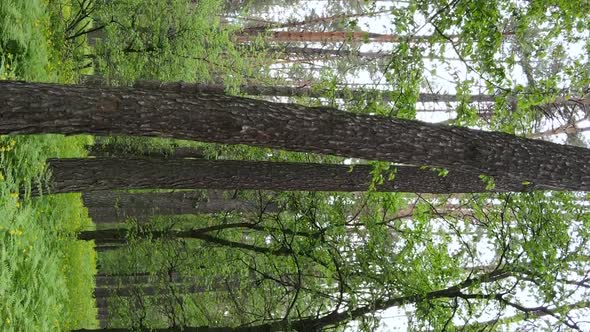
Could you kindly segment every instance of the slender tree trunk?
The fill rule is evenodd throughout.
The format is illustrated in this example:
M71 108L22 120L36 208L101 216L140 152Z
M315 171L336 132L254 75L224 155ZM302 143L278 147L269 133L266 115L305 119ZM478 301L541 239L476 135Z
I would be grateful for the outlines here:
M236 249L240 249L260 254L280 256L290 255L294 253L289 248L281 247L277 249L264 246L260 246L229 240L208 234L217 230L233 228L241 228L234 225L229 227L225 224L198 229L175 231L156 231L139 234L133 234L141 237L160 238L164 237L174 239L182 238L187 239L197 239L209 243L213 245ZM105 230L85 231L78 233L78 240L92 240L96 243L105 244L109 244L113 243L122 244L126 243L129 235L130 231L126 229L109 229ZM246 229L251 228L247 226L242 227Z
M332 191L349 192L366 191L371 187L373 166L367 165L349 165L274 162L234 161L221 161L181 159L171 160L136 159L81 158L83 159L50 159L49 166L52 178L42 192L51 193L84 192L123 189L223 189L293 191ZM396 166L395 177L389 178L390 173L384 174L383 182L375 185L374 190L385 192L456 193L470 193L487 191L485 183L477 175L451 171L445 176L441 176L437 171L406 166ZM212 200L211 205L198 207L183 206L173 206L163 209L167 214L193 212L205 213L225 209L252 209L250 203L237 201L228 203ZM494 191L526 191L543 188L497 178ZM158 199L158 205L163 196L146 194L144 203ZM183 201L182 194L176 193L177 199ZM140 213L137 208L128 213ZM35 188L32 194L38 194Z
M338 21L343 21L358 17L372 16L385 13L389 13L392 11L388 9L374 12L366 12L356 13L340 14L331 16L319 17L313 17L300 21L292 21L283 23L279 22L264 22L253 25L247 26L243 30L247 32L260 32L267 31L271 29L280 29L302 27L307 25L316 24L324 24L333 22Z
M336 155L365 159L374 159L416 165L429 165L496 177L504 176L520 182L572 190L590 190L590 150L547 142L516 137L507 134L431 124L415 121L348 113L325 107L315 108L292 104L284 104L225 95L176 93L132 88L102 88L3 81L0 85L0 134L30 134L47 133L108 135L113 134L170 137L230 144L239 144ZM71 191L76 188L63 188Z
M266 205L260 206L254 202L234 199L214 198L206 198L201 194L193 192L143 193L107 192L102 191L98 192L85 192L82 196L85 205L88 209L89 215L95 223L115 223L123 221L131 216L141 222L146 221L151 217L157 215L170 215L203 214L226 212L237 212L276 211L276 205Z
M367 96L374 96L388 103L397 92L388 90L362 89L357 88L329 90L325 89L316 89L305 84L300 84L299 86L263 85L240 85L240 92L246 95L255 96L304 97L320 98L332 95L336 98L343 99L354 99L367 98ZM221 84L212 84L177 82L164 82L143 80L135 83L136 88L152 90L167 91L178 93L213 94L224 94L225 86ZM590 105L590 97L557 97L543 107L555 107L572 106L585 107ZM461 99L455 94L420 93L418 97L418 103L448 103L457 102ZM484 103L495 103L497 95L477 94L469 97L471 102ZM107 86L99 75L88 75L84 81L91 86ZM514 96L509 96L508 101L515 109L517 101ZM440 109L438 110L419 110L423 112L429 112L433 111L442 112L453 111ZM492 112L483 112L481 117L490 117ZM340 52L339 50L326 50Z
M365 98L368 96L375 96L386 102L392 101L392 95L396 92L392 91L384 91L353 89L341 89L337 90L317 89L307 86L280 86L274 85L270 86L258 85L242 85L239 90L246 95L255 96L305 97L319 98L332 95L337 98L342 99L356 99ZM141 81L136 83L137 87L142 88L175 92L218 94L223 94L225 90L224 86L220 84L202 84L180 83L169 83L150 81ZM449 94L421 93L417 101L423 103L432 102L457 102L459 98L455 95ZM496 97L492 95L474 95L470 97L473 102L494 102Z
M86 147L90 156L103 157L138 157L161 158L181 159L184 158L205 158L204 152L196 148L184 147L176 147L169 151L161 150L163 151L138 151L138 153L114 144L95 144Z
M289 235L308 237L317 237L321 235L319 232L312 232L294 231L287 229L282 229L270 227L248 222L240 222L236 223L222 224L189 230L181 230L149 231L133 235L142 238L146 237L155 238L191 238L198 239L215 243L224 244L209 234L225 230L238 229L248 230L278 232ZM83 231L78 234L78 240L93 240L98 244L126 243L131 231L124 228L118 228L116 229L108 229L87 231ZM226 241L221 239L220 241Z
M96 247L94 248L97 253L121 249L124 248L124 244L120 243L104 244L100 244L100 243L94 246Z
M354 57L372 59L376 59L390 57L392 56L392 52L386 51L366 52L362 52L354 50L322 48L318 47L295 47L291 46L281 47L275 47L271 46L269 47L261 48L261 51L265 51L277 54L286 54L292 56L305 58L310 57L317 59L328 56L331 56L335 58Z
M292 31L273 31L266 33L262 33L258 31L242 31L234 35L234 40L239 43L251 42L261 35L266 42L277 42L281 43L288 42L320 42L324 43L333 42L351 42L360 43L369 42L392 43L398 43L407 40L414 42L428 42L439 36L438 35L412 36L404 36L363 32L332 31L328 32L324 32L304 31L300 32ZM449 38L455 39L459 36L451 36Z
M228 278L216 277L210 282L204 282L195 278L182 278L180 277L175 280L166 281L166 285L144 284L131 283L129 284L116 284L115 287L96 287L94 290L95 297L121 297L144 296L167 295L171 294L173 290L168 287L170 284L174 284L174 291L181 294L191 294L208 292L213 291L226 291L228 287L233 288L239 287L240 283L239 278Z
M99 327L105 329L108 325L109 315L108 304L108 300L105 298L96 297L97 315L97 319L99 322Z
M252 96L308 97L319 98L332 95L336 98L343 99L356 99L365 98L368 96L375 96L386 102L392 101L392 95L396 95L397 91L352 88L331 90L325 89L318 89L308 86L286 86L274 85L270 86L260 85L242 85L239 90L244 94ZM135 87L142 88L175 92L192 93L223 94L226 88L221 84L208 84L176 82L138 81ZM418 97L418 103L447 103L458 102L460 99L457 95L451 94L427 93L420 93ZM567 98L563 97L558 97L554 100L543 106L556 108L566 106L586 106L590 105L590 98L572 97ZM469 97L471 102L486 103L495 103L497 95L477 94ZM517 99L509 95L508 102L516 107ZM491 112L483 114L490 117Z
M95 275L96 287L104 287L124 285L133 284L144 284L152 282L154 277L151 273L136 273L123 275L119 274L111 274L99 273ZM171 278L170 276L171 281L175 281L181 277L178 273L172 273Z

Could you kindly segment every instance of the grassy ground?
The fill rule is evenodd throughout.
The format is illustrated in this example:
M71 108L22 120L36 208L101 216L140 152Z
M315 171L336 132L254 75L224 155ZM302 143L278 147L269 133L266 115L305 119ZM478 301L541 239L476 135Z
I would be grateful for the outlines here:
M0 331L66 331L73 328L97 326L95 305L92 295L96 256L91 243L75 240L75 233L80 229L93 227L78 194L51 195L35 198L20 194L21 190L43 181L46 157L77 157L85 155L84 145L91 143L91 137L85 136L38 135L16 137L0 136L0 300ZM0 79L18 79L39 81L72 82L76 79L75 64L67 48L63 48L63 20L73 8L68 2L28 0L1 0L0 5Z

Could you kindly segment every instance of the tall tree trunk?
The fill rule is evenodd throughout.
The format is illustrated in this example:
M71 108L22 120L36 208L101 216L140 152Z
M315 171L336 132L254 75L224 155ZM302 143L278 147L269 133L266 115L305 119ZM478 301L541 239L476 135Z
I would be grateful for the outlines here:
M154 283L154 281L163 280L161 276L159 277L150 273L137 273L122 275L119 274L115 275L100 273L95 276L96 286L100 288L109 287L115 287L125 285L137 285ZM173 272L165 276L169 282L187 282L188 280L179 275L177 272Z
M516 137L507 134L368 115L352 114L325 107L315 108L292 104L284 104L225 95L176 93L132 88L102 88L4 81L0 85L0 134L28 134L47 133L108 135L112 134L168 137L231 144L241 144L297 151L330 154L365 159L374 159L416 165L429 165L496 177L509 177L516 181L572 190L590 190L590 150L547 142Z
M325 89L317 89L307 86L269 85L258 85L251 84L240 86L240 92L246 95L252 96L285 97L304 97L319 98L332 95L336 98L343 99L358 99L376 95L380 99L386 102L392 101L392 95L396 95L397 91L362 89L357 88L345 89L345 88L333 90ZM178 93L213 94L224 94L227 88L222 84L210 84L178 82L139 81L135 83L135 87L141 89L176 92ZM450 94L430 93L420 93L418 97L418 102L423 103L450 103L459 101L457 95ZM107 83L99 76L95 75L88 75L84 80L86 85L100 87L98 86L106 87ZM496 101L496 96L492 95L479 94L470 96L471 102L483 102L492 103ZM120 149L116 148L112 156L127 156L122 153L117 153ZM196 158L200 151L196 150L193 153ZM563 100L559 100L555 103L563 103L568 102ZM103 150L103 147L95 145L96 149ZM93 151L90 147L89 152L94 155ZM577 103L577 100L572 100L571 103Z
M229 223L210 226L197 229L183 230L148 231L133 235L140 238L150 237L151 238L193 238L216 243L216 239L209 239L213 237L208 234L225 230L239 229L246 230L250 230L268 232L275 232L295 236L309 237L313 238L322 235L318 232L295 231L288 229L276 228L248 222L238 222L236 223ZM78 234L78 240L93 240L98 244L125 243L132 232L125 228L119 228L115 229L110 229L83 231Z
M291 191L333 191L348 192L365 191L370 188L373 178L372 173L373 167L369 165L349 165L242 161L221 161L181 159L171 160L136 159L83 158L81 159L50 159L49 164L52 179L45 184L44 192L56 193L100 191L119 189L223 189ZM375 190L385 192L458 193L486 192L486 184L477 175L451 171L446 176L442 176L436 171L407 166L396 166L395 177L388 178L389 173L385 174L382 184L375 184ZM543 188L514 181L498 178L492 191L526 191ZM218 206L191 207L170 207L169 212L203 212L222 209L225 203L221 201ZM248 203L235 202L234 208L247 209ZM160 198L161 196L145 194L146 200ZM175 194L182 201L182 194ZM35 188L32 194L38 194Z
M278 47L268 46L260 49L264 51L276 54L284 54L297 57L307 58L309 57L317 59L325 58L327 56L333 56L334 58L353 57L372 59L376 59L390 57L393 55L391 51L383 51L363 52L355 50L322 48L318 47L296 47L292 46Z
M386 102L392 101L392 95L396 91L384 91L353 89L340 89L336 90L320 89L319 90L308 86L286 86L274 85L270 86L258 85L242 85L239 90L246 95L255 96L305 97L309 97L318 98L332 95L337 98L342 99L358 99L373 95ZM137 88L142 88L175 92L217 94L223 94L225 90L224 86L220 84L205 84L177 83L168 83L152 81L141 81L136 83ZM449 94L421 93L418 98L418 102L456 102L460 99L455 95ZM469 97L474 102L494 102L497 96L480 94Z
M288 86L274 85L270 86L260 85L243 85L239 88L241 93L252 96L308 97L318 98L332 95L336 98L343 99L356 99L365 98L368 96L376 96L386 102L392 101L392 95L396 95L396 91L385 90L359 89L358 88L329 90L327 89L318 89L308 86ZM161 90L182 93L194 93L223 94L226 88L221 84L208 84L176 82L138 81L135 86L139 88ZM557 97L542 107L555 108L566 106L576 106L583 107L590 106L590 98L573 96L571 97ZM421 103L446 103L457 102L461 99L456 95L452 94L429 93L420 93L417 101ZM469 96L470 102L493 103L496 101L497 95L477 94ZM508 96L508 102L516 107L517 99L512 96ZM492 114L486 114L487 117Z
M216 277L210 282L205 282L196 278L179 278L176 280L167 281L165 286L154 284L140 284L134 283L113 285L116 287L96 287L94 290L95 297L121 297L144 296L166 295L170 294L174 291L166 286L174 285L174 290L180 294L190 294L207 292L212 291L222 291L227 290L227 287L235 288L240 286L240 278L228 278Z
M152 158L174 158L178 159L183 158L205 158L204 152L196 148L184 147L178 147L174 148L169 151L163 150L153 151L134 151L127 149L124 147L113 144L95 144L86 147L90 156L103 157L138 157L142 156Z
M254 212L258 210L269 211L277 210L275 205L266 205L260 206L254 202L235 199L213 198L205 198L202 194L191 192L145 193L105 192L84 192L82 196L85 205L88 209L90 218L96 223L114 223L123 221L131 216L141 222L146 221L151 217L158 215L170 215L203 214L225 212Z
M179 238L200 240L216 246L221 246L229 248L246 250L255 253L269 255L282 256L294 254L288 247L273 248L268 246L259 246L246 243L229 240L212 235L210 233L226 229L237 229L241 228L248 229L265 228L254 224L246 225L246 223L237 224L225 224L207 227L199 229L189 230L153 231L133 235L141 237L179 239ZM109 244L113 243L120 244L126 243L129 237L130 231L126 229L107 229L105 230L83 231L78 234L78 240L92 240L99 244ZM304 234L299 232L293 232L285 231L286 234L292 233L295 234ZM306 236L314 236L314 234L309 234L305 233Z
M438 35L410 36L404 36L384 34L373 33L361 31L360 32L336 31L323 32L305 31L300 32L292 31L273 31L266 33L262 33L258 31L242 31L234 35L234 40L239 43L251 42L261 35L266 42L320 42L324 43L333 42L351 42L360 43L369 42L392 43L398 43L407 40L414 42L428 42L439 36ZM453 35L448 38L455 39L459 36Z
M338 21L343 21L358 17L372 16L385 13L390 13L391 9L382 10L373 12L367 12L355 13L341 14L329 16L317 17L310 17L300 21L293 21L281 23L282 22L264 22L246 26L243 30L248 33L255 32L261 32L273 29L280 29L302 27L307 25L332 23Z
M100 287L115 286L123 284L139 284L148 283L152 281L152 274L148 272L135 272L137 273L121 274L97 273L95 276L96 287ZM176 278L180 275L174 272L172 275L172 279Z

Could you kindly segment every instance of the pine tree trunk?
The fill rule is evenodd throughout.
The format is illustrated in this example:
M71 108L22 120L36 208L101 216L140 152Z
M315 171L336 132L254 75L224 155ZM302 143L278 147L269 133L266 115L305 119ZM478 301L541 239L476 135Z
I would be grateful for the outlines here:
M239 287L241 281L237 278L229 279L218 277L210 282L204 282L195 278L182 278L180 277L175 280L166 281L165 285L160 285L151 283L139 284L135 283L123 284L115 284L114 287L96 287L94 290L95 297L121 297L144 296L167 295L171 294L172 290L166 286L174 284L175 291L181 294L190 294L214 291L222 291L227 290L227 287L234 288Z
M5 81L0 83L0 134L30 134L47 133L108 135L112 134L168 137L231 144L241 144L290 150L396 162L413 165L429 165L496 177L508 177L520 183L549 186L558 189L590 191L590 150L541 141L521 138L506 134L376 116L345 113L331 108L313 108L292 104L283 104L232 96L205 94L187 94L128 88L100 88ZM77 188L63 188L71 191Z
M178 147L174 148L170 151L138 151L139 153L129 150L117 145L111 144L95 144L86 147L88 151L88 156L103 157L138 157L161 158L179 159L186 158L205 158L204 152L196 148L184 147Z
M131 216L140 222L146 222L151 216L165 215L206 214L224 212L254 212L258 210L271 211L277 210L275 206L270 205L258 206L256 203L242 200L218 198L206 198L202 194L188 191L160 193L132 193L105 191L98 192L84 192L82 196L85 205L88 209L90 218L97 224L122 222Z
M165 160L141 159L80 158L82 159L50 159L49 164L52 177L42 192L50 193L85 192L122 189L222 189L292 191L329 191L350 192L365 191L370 188L373 177L371 173L373 167L369 165L349 165L276 162L191 160L187 159ZM397 166L394 178L388 178L390 173L384 174L383 184L375 184L374 190L384 192L455 193L487 192L485 183L476 175L451 171L445 176L441 176L437 171L406 166ZM254 209L248 202L228 202L212 200L210 205L191 207L191 201L166 207L163 199L167 195L145 194L143 205L151 201L162 206L164 214L205 213L236 208L241 210ZM503 192L510 191L526 191L543 188L497 178L493 191ZM142 213L140 208L130 210L129 214ZM182 193L175 193L177 201L183 201ZM108 213L104 218L108 219L113 215ZM38 194L37 189L33 188L33 194ZM144 215L152 213L148 210Z
M96 286L98 288L112 287L116 287L126 285L138 285L154 283L155 280L162 280L161 278L159 279L156 276L149 273L137 273L122 275L113 275L100 273L95 276ZM174 272L165 278L170 282L187 282L186 278L181 277L177 272Z
M316 47L294 47L294 46L278 47L270 46L261 48L260 51L271 53L279 58L284 59L300 58L316 60L327 59L341 59L349 57L368 59L383 59L392 57L393 55L391 51L382 51L362 52L357 50L324 48Z
M340 14L331 16L317 17L311 17L300 21L278 22L269 22L259 23L254 25L246 26L243 30L247 32L261 32L273 29L279 29L294 28L306 26L313 24L323 24L332 23L340 21L343 22L358 17L363 17L372 16L385 13L389 13L390 9L371 12L366 12L356 13Z
M270 86L258 85L242 85L239 90L246 95L255 96L305 97L319 98L332 95L336 98L350 100L364 98L368 96L375 96L385 102L390 102L395 91L380 91L356 89L338 89L336 90L316 89L306 86L302 87L292 86L280 86L274 85ZM175 92L217 94L223 94L225 90L224 86L220 84L202 84L180 83L167 83L151 81L141 81L136 83L137 87L142 88ZM459 100L457 95L447 94L421 93L418 98L418 102L424 103L431 102L456 102ZM469 96L472 102L494 102L496 97L492 95L485 95L482 94Z
M398 43L402 41L408 40L412 42L427 42L434 39L437 35L415 36L404 36L374 33L359 31L361 32L335 31L322 32L308 31L273 31L266 33L262 33L258 31L243 31L234 35L234 40L239 43L253 42L259 35L267 42L276 42L280 43L293 42L302 42L300 43L315 42L325 43L334 42L347 42L360 43L369 42L392 43ZM448 38L456 39L459 36L453 35Z
M78 240L93 240L97 245L112 244L126 244L131 233L136 238L142 239L147 237L151 239L163 238L170 239L194 239L203 241L212 245L235 249L240 249L266 255L284 256L294 254L289 248L285 247L276 248L265 246L261 246L225 239L211 234L211 233L229 229L245 229L264 230L265 227L250 223L236 223L234 224L224 224L211 226L198 229L188 230L153 231L136 234L127 229L110 229L87 231L83 231L78 234ZM310 237L319 236L319 233L306 233L284 230L285 234L301 235Z

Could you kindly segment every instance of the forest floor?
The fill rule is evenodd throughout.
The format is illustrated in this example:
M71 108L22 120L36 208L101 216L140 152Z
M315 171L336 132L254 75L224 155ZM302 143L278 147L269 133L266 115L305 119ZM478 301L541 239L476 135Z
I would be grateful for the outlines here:
M0 331L65 331L81 327L92 328L97 326L95 304L93 295L96 255L91 242L76 240L76 233L82 229L90 229L94 227L82 204L80 194L29 196L26 189L45 181L46 158L83 157L86 153L85 146L92 143L92 136L35 135L31 136L0 136L0 297L2 301L0 308ZM70 15L75 9L66 1L50 2L42 0L13 0L0 3L0 79L25 80L66 83L75 81L75 61L70 59L58 38L64 16Z

